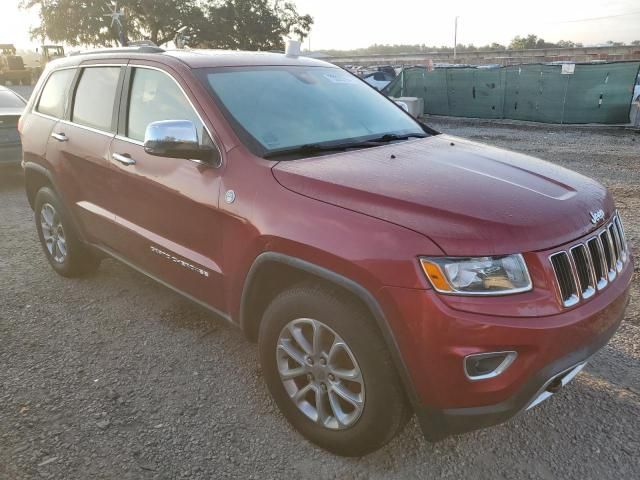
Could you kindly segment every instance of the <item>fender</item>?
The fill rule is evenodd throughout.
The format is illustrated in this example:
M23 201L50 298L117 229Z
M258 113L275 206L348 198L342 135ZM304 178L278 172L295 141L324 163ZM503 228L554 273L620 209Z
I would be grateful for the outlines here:
M400 376L406 394L414 409L419 403L415 390L394 335L390 328L383 311L375 297L366 289L354 281L337 273L320 266L301 259L276 252L264 252L256 257L246 277L241 297L240 314L240 325L243 331L247 332L248 324L247 312L248 306L248 299L252 284L257 273L264 264L276 262L306 272L341 287L354 295L362 301L373 316L385 343L390 353L395 367Z
M48 178L49 181L57 193L60 195L59 191L60 191L57 187L55 179L53 174L50 170L43 166L37 163L29 161L22 161L22 167L25 172L25 188L29 187L28 186L28 170L34 171ZM33 210L33 205L31 199L28 200ZM27 193L28 196L28 190Z

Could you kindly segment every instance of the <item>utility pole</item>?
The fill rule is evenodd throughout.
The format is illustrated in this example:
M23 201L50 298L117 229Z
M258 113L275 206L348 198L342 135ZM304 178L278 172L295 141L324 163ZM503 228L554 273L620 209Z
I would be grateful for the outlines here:
M454 38L454 44L453 57L454 63L456 62L457 52L457 41L458 21L459 16L455 16Z

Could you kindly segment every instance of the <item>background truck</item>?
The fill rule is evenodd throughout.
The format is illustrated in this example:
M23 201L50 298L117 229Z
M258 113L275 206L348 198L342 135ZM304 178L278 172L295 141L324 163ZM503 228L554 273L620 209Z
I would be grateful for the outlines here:
M24 65L23 57L16 55L16 50L14 45L10 44L0 44L0 85L4 85L8 81L15 85L19 84L30 85L32 80L32 71Z
M34 82L39 78L43 71L45 66L52 60L59 58L66 56L65 55L64 47L60 45L43 45L38 49L36 49L36 52L39 53L39 59L37 60L38 64L32 70L32 78Z

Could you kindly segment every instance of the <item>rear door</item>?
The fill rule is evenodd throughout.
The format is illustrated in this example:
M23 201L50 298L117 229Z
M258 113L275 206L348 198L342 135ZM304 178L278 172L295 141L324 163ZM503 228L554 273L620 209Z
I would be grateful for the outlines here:
M221 218L218 208L221 168L217 165L205 164L199 161L151 156L145 152L143 145L146 128L152 122L166 120L189 120L195 124L200 144L213 144L211 129L206 126L186 83L172 71L146 65L130 66L125 82L118 135L111 145L111 162L119 173L117 182L108 209L115 214L119 233L112 247L117 253L139 268L179 290L217 309L225 311L222 278L220 266Z
M76 67L66 69L62 69L51 72L47 78L43 87L34 103L33 110L24 115L22 121L22 145L24 161L47 165L46 153L51 133L59 120L64 118L67 110L69 92L76 73Z
M120 96L125 70L124 65L87 65L79 68L71 90L72 94L67 115L54 126L47 149L47 158L56 164L56 176L59 180L68 207L73 210L87 240L96 244L111 243L115 231L113 217L107 206L109 197L113 194L117 172L112 168L109 151L110 145L115 135Z

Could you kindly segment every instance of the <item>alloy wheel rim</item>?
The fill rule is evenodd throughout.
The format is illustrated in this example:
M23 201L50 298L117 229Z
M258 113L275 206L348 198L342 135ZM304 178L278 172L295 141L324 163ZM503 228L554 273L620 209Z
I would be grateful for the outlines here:
M300 318L290 322L284 327L279 336L276 351L277 368L285 390L298 409L310 420L328 429L337 430L348 428L356 423L364 410L365 398L365 386L360 367L353 353L345 341L332 329L320 321L307 318Z
M64 263L67 255L67 247L65 234L60 217L54 207L50 203L45 203L42 207L40 213L40 219L43 237L47 251L53 260L58 263Z

